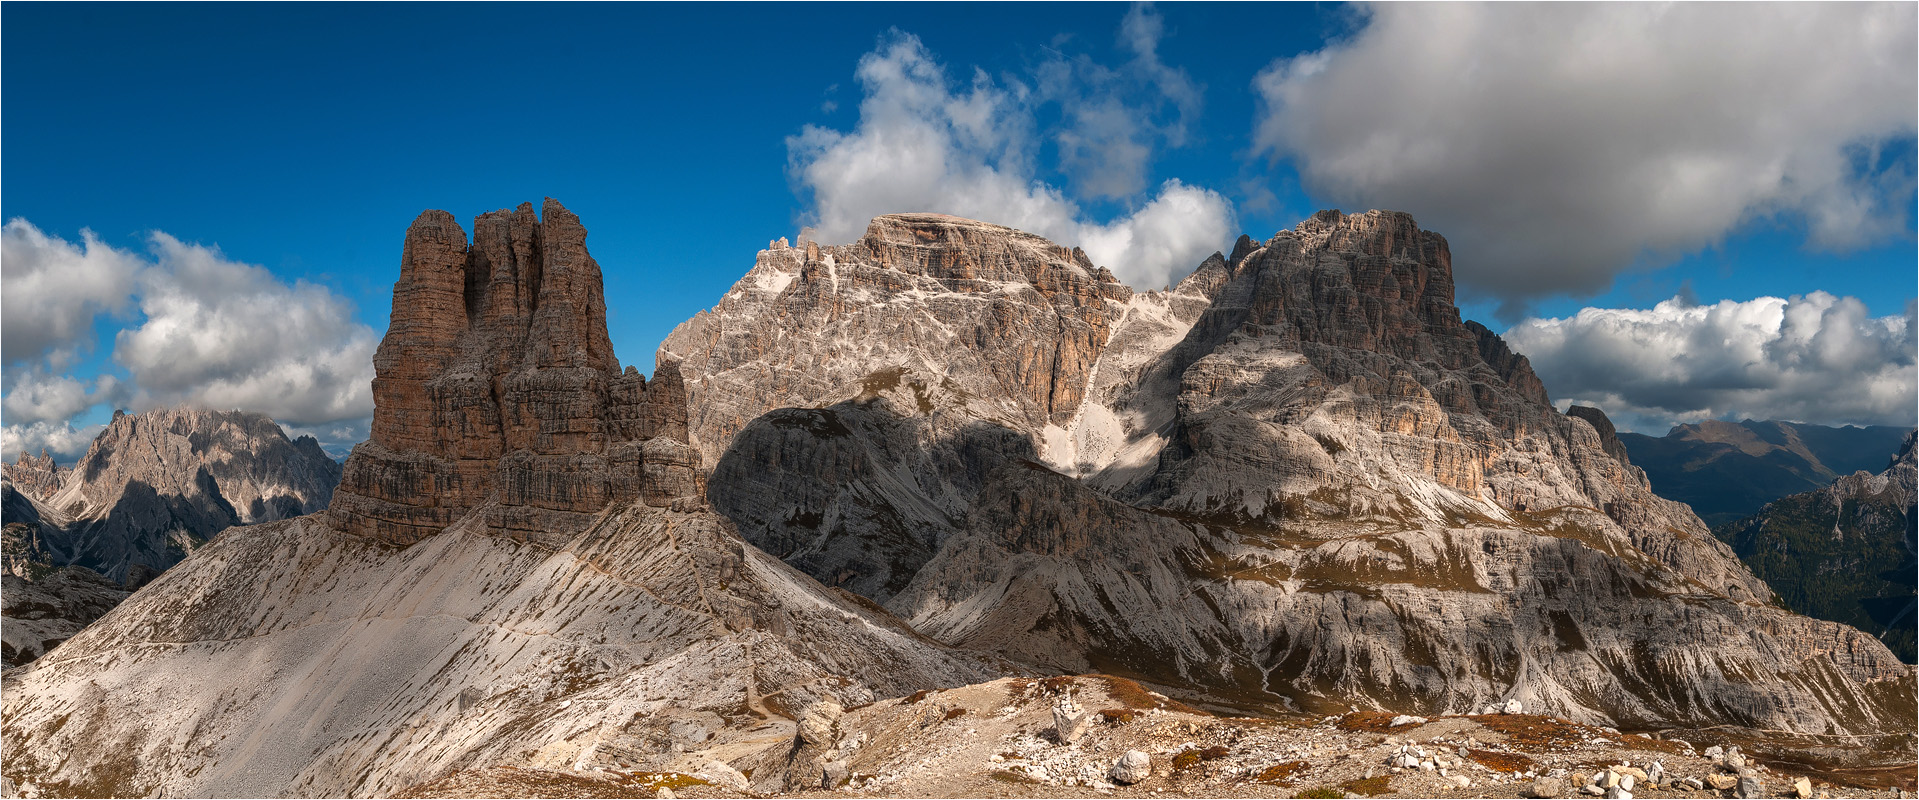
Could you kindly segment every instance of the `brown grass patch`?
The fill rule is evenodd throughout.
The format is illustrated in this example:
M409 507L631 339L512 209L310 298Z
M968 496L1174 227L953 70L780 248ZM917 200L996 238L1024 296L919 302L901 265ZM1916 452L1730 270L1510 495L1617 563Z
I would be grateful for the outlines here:
M1172 762L1173 769L1177 771L1187 769L1198 765L1204 762L1216 760L1226 756L1231 752L1225 747L1216 745L1202 749L1192 749L1184 751L1175 756Z
M1391 793L1390 781L1388 776L1381 775L1370 778L1357 779L1340 784L1342 789L1351 794L1367 796L1378 796Z
M1257 781L1283 787L1290 787L1295 776L1309 768L1309 764L1304 761L1291 761L1272 765L1261 771L1256 778Z
M1055 693L1063 692L1074 685L1074 678L1070 676L1052 676L1039 681L1041 686L1045 691Z
M1507 736L1507 743L1517 749L1532 751L1569 748L1583 745L1591 737L1601 737L1614 742L1627 749L1656 751L1671 754L1682 752L1683 748L1679 743L1652 739L1634 734L1617 734L1597 728L1570 722L1562 718L1520 714L1512 715L1499 714L1472 716L1468 718L1484 727Z
M956 707L947 710L943 715L942 720L949 721L968 715L969 711L966 707Z
M698 786L712 786L711 782L694 776L675 772L642 772L640 773L618 773L617 782L623 785L638 788L649 793L661 788L678 791Z
M1390 722L1397 714L1385 712L1369 712L1364 711L1350 713L1341 718L1337 724L1340 729L1352 732L1363 732L1382 733L1394 730ZM1408 725L1399 727L1410 729L1417 726Z
M901 701L903 705L915 704L922 701L933 694L935 690L922 689L908 696Z
M1177 701L1156 696L1136 681L1124 678L1102 674L1085 676L1103 681L1107 695L1112 699L1131 709L1140 710L1158 709L1201 716L1214 716L1209 713Z
M1534 767L1536 762L1526 756L1518 754L1474 749L1468 749L1467 756L1470 760L1494 770L1505 773L1525 771Z
M1117 724L1122 724L1130 722L1137 718L1137 713L1132 710L1123 708L1111 708L1097 712L1100 717L1106 721Z

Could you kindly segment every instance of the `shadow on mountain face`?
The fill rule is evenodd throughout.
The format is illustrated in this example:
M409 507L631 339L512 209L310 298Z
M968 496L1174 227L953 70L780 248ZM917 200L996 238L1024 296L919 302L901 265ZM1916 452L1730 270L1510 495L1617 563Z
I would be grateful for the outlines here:
M737 434L709 477L708 497L715 509L735 523L744 539L830 586L840 587L884 605L897 595L946 540L962 528L987 476L1004 462L1037 458L1030 440L1009 428L975 420L945 432L929 414L898 414L888 399L846 400L823 409L782 408L757 417Z

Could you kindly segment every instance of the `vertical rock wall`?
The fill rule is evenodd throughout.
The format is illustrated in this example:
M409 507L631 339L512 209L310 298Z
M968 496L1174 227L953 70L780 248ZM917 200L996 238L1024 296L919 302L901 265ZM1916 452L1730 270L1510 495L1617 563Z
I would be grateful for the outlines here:
M572 213L550 198L537 216L531 204L478 216L471 245L464 230L444 211L425 211L408 230L390 327L375 357L375 411L370 440L354 449L330 513L339 529L397 544L412 544L497 499L487 523L518 538L562 542L608 505L642 498L654 506L701 493L698 454L687 447L685 394L675 364L663 363L651 384L634 367L620 371L607 331L601 271L585 246L586 230Z

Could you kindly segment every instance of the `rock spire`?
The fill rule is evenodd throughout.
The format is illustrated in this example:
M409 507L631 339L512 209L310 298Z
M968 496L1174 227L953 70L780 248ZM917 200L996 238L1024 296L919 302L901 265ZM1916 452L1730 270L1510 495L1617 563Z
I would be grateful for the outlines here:
M621 372L609 339L600 268L585 248L586 230L576 216L550 197L537 215L531 203L478 216L471 240L448 212L427 210L414 221L406 236L389 329L375 356L375 411L370 440L355 448L330 513L340 529L400 545L412 544L490 503L487 524L519 538L563 541L609 504L640 498L654 506L701 494L698 454L686 446L686 399L676 364L663 362L651 383L632 366Z

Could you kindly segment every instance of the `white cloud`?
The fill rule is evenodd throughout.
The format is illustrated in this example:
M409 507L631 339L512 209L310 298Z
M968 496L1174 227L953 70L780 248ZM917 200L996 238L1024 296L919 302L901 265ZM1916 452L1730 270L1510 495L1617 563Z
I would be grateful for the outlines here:
M285 423L363 439L371 404L372 356L377 343L373 329L356 321L350 303L323 287L301 281L288 285L263 268L227 260L216 248L184 243L158 231L150 237L151 258L111 248L87 232L81 246L44 233L18 218L5 225L5 334L9 367L0 404L7 456L44 446L59 455L78 455L101 426L75 428L69 423L102 402L138 411L161 406L182 405L261 412ZM93 341L92 323L98 313L124 304L137 299L139 318L112 336L112 360L125 369L128 377L62 375L73 354ZM352 444L323 437L323 444Z
M1451 239L1460 280L1507 300L1509 311L1542 294L1598 292L1637 260L1672 257L1708 247L1745 222L1776 217L1804 219L1812 246L1844 250L1911 233L1905 211L1915 186L1911 137L1919 104L1915 8L1911 3L1717 4L1487 4L1405 3L1370 6L1364 28L1320 51L1274 62L1255 82L1264 102L1255 137L1258 151L1293 159L1308 190L1341 205L1405 210Z
M22 425L8 424L0 427L0 460L13 463L21 452L37 454L44 450L63 466L70 466L82 456L105 426L93 425L77 429L63 422L36 422Z
M289 287L263 268L226 260L217 249L182 242L162 232L151 238L158 263L141 274L139 306L146 318L139 327L120 331L115 338L114 360L129 370L136 391L133 402L136 407L182 404L256 411L290 423L311 424L371 415L372 355L377 344L372 329L353 320L351 305L325 288L301 280Z
M1566 319L1528 319L1502 334L1515 350L1526 355L1554 398L1600 407L1612 416L1642 421L1635 428L1660 432L1670 424L1710 418L1780 419L1822 424L1914 425L1919 401L1919 369L1914 368L1916 343L1913 308L1903 315L1872 318L1860 300L1816 291L1809 295L1694 306L1677 297L1648 310L1587 308Z
M6 395L0 402L0 410L8 424L16 425L43 422L63 423L100 402L110 402L119 384L112 375L98 375L90 392L86 383L70 376L52 376L30 368L10 372L8 378L10 386Z
M1188 123L1199 115L1203 91L1184 70L1167 65L1158 58L1157 47L1163 35L1163 20L1146 3L1133 6L1122 21L1118 44L1133 56L1119 68L1108 68L1083 55L1070 59L1056 52L1037 70L1035 100L1059 104L1064 124L1052 137L1058 149L1061 170L1081 195L1093 198L1127 198L1146 192L1152 158L1159 146L1178 148L1185 144Z
M138 256L106 245L91 230L83 230L79 246L44 233L26 220L15 218L0 228L0 359L10 366L46 358L59 367L71 362L82 344L91 340L93 320L99 313L124 309L132 292L132 279L142 264Z
M1156 289L1197 266L1208 254L1229 244L1235 223L1230 203L1216 192L1168 180L1131 212L1104 224L1088 219L1074 199L1035 177L1037 145L1035 110L1040 102L1061 102L1068 125L1061 136L1066 169L1096 197L1144 189L1145 161L1155 143L1170 136L1163 125L1121 126L1111 120L1121 89L1117 76L1083 84L1083 76L1097 73L1089 62L1054 62L1042 67L1038 89L1012 79L1002 84L976 69L967 84L957 87L916 37L894 31L860 61L856 74L864 92L858 124L850 133L810 125L787 141L792 174L813 203L804 219L814 237L828 242L850 242L863 234L871 217L895 212L936 211L1008 225L1085 249L1091 258L1134 286ZM1150 21L1128 15L1134 71L1173 88L1155 93L1152 107L1192 88L1171 78L1152 50L1157 32ZM1108 172L1090 167L1091 160L1109 157L1117 166Z

